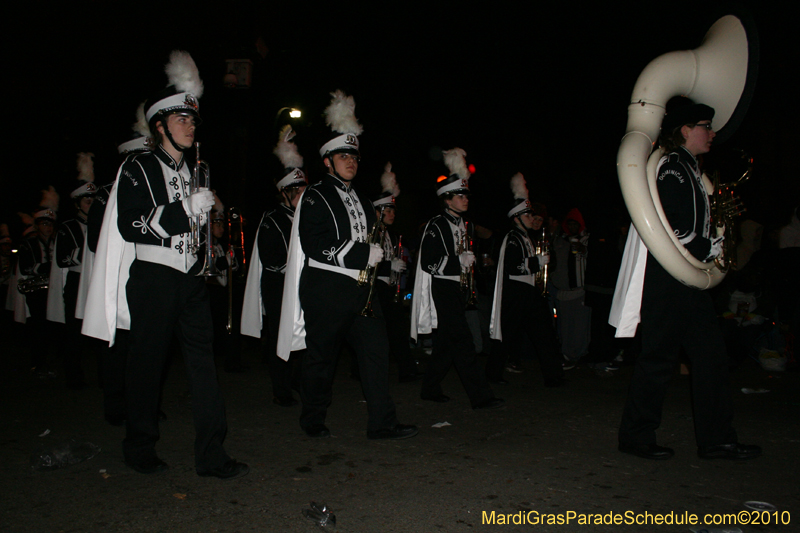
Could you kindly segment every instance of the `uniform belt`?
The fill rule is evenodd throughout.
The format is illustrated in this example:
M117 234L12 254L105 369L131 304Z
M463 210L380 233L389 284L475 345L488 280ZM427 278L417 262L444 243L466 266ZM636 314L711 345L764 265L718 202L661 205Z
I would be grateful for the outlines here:
M361 271L354 269L349 269L332 265L325 264L315 260L309 257L309 266L315 268L329 271L341 274L352 278L358 281L359 273Z
M509 276L509 279L514 281L528 284L535 287L535 281L533 275L515 275L513 276Z

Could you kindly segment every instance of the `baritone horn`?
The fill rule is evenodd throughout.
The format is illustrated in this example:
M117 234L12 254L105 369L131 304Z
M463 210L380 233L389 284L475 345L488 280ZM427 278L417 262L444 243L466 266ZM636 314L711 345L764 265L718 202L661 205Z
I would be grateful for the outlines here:
M671 275L685 285L701 289L710 289L721 282L725 274L711 262L702 262L693 257L678 241L664 215L657 192L655 172L663 149L652 150L657 140L668 99L681 95L714 108L716 112L712 125L717 134L715 143L723 142L732 134L743 118L751 99L757 73L758 39L753 24L736 15L725 15L717 20L707 32L702 44L697 49L667 53L650 62L640 75L635 85L628 109L628 124L617 155L617 169L622 193L636 230L650 252Z
M190 232L188 246L189 251L194 254L200 253L202 247L201 240L201 232L205 230L205 250L203 267L197 276L202 277L215 277L223 274L216 268L213 244L213 236L209 212L203 215L199 215L190 219ZM201 159L199 154L200 142L195 142L196 162L190 183L190 194L194 194L202 188L210 190L210 167L207 162ZM205 224L201 222L205 215Z

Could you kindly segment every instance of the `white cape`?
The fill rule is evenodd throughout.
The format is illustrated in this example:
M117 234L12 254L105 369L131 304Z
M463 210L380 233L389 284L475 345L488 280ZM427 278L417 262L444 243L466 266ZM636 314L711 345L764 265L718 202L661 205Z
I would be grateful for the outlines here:
M50 272L47 297L46 316L47 320L60 323L65 323L65 309L63 292L69 268L62 268L58 267L53 256Z
M105 212L97 247L86 303L82 328L82 334L108 341L110 346L114 343L116 329L130 329L130 315L126 298L126 286L129 276L129 271L136 254L134 243L124 241L119 231L117 223L118 213L117 201L118 173L117 178L111 190Z
M263 326L263 314L265 314L261 291L261 277L263 272L263 268L260 258L258 242L260 227L257 231L249 265L244 296L240 330L241 334L257 338L261 338L261 333Z
M507 233L501 246L499 259L497 267L497 271L494 292L493 302L490 320L490 338L496 340L502 341L501 320L502 300L502 296L504 280L504 262L505 252L508 240L509 233Z
M413 292L411 312L411 336L416 343L419 334L429 334L438 327L438 319L436 310L431 291L432 276L421 268L421 251L425 236L423 236L420 246L416 263L415 280L415 284Z
M306 348L305 338L306 334L303 311L299 299L299 287L300 277L305 261L305 256L299 238L299 228L304 192L298 201L294 217L289 245L287 252L287 265L284 282L277 346L277 355L284 360L288 361L292 351L298 351Z
M88 247L88 240L85 235L82 258L82 269L78 289L78 295L76 304L75 315L77 319L84 320L86 303L94 263L95 255Z
M633 337L640 321L640 313L643 287L648 250L632 223L631 224L612 303L611 311L609 317L609 324L617 328L616 337Z

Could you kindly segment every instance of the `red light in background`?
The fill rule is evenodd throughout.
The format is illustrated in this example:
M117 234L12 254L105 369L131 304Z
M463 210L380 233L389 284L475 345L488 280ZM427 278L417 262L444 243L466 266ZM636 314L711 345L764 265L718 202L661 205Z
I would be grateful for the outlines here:
M437 178L437 183L441 182L447 179L447 176L443 175L442 175Z

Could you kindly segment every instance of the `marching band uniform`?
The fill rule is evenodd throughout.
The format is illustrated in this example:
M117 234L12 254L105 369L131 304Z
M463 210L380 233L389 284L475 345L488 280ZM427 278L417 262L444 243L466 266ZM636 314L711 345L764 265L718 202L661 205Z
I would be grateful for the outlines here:
M475 350L472 334L465 315L466 296L460 285L461 269L468 269L475 263L473 252L457 253L458 244L468 231L462 215L467 208L455 210L448 205L445 211L428 222L421 240L412 308L411 335L416 340L418 333L430 333L433 328L437 330L433 340L433 350L422 382L421 399L444 403L450 398L442 393L441 382L454 364L474 409L498 408L504 404L503 400L496 398L488 385ZM452 195L464 195L469 192L468 185L469 172L463 159L466 154L459 147L445 153L445 161L451 172L450 178L439 184L437 194L447 202ZM454 163L453 158L461 160Z
M288 247L291 235L296 205L308 182L302 169L303 159L292 140L295 134L287 124L281 131L278 144L274 151L285 169L282 177L275 184L283 199L277 208L263 214L256 236L252 262L248 275L242 319L242 333L260 338L263 327L262 315L266 315L269 338L265 355L269 368L273 394L273 403L283 407L292 407L298 403L292 394L293 382L299 380L299 362L302 351L294 351L287 361L277 355L277 347L286 269L288 261Z
M33 214L34 224L38 231L33 236L22 241L18 254L18 279L49 278L52 262L54 239L49 235L43 235L46 226L52 228L56 221L58 202L58 196L51 186L43 195L43 208ZM46 323L48 290L40 288L21 296L16 305L15 320L25 324L30 328L32 356L32 369L41 376L55 376L45 368L49 345L48 327Z
M536 284L536 275L549 261L549 253L537 254L529 233L533 226L529 226L526 214L530 214L531 224L534 211L529 201L523 176L519 174L512 179L512 189L515 193L514 205L507 215L514 221L514 226L506 235L502 243L495 287L490 331L492 338L501 341L487 363L487 376L490 381L502 381L503 370L509 355L523 351L525 335L533 346L540 363L545 385L555 387L563 385L563 370L547 301Z
M247 474L248 466L231 459L222 446L227 430L226 417L213 357L213 330L208 293L203 277L196 276L203 265L188 248L191 218L207 216L214 203L212 191L189 192L191 176L183 152L192 146L195 125L199 120L197 98L202 94L202 85L192 58L186 52L173 52L166 70L172 83L148 102L146 114L151 129L164 137L154 152L129 156L122 165L107 208L98 254L107 253L111 269L100 263L93 273L92 290L99 270L113 279L104 280L112 287L120 286L113 275L113 263L119 260L118 244L110 240L107 250L103 250L106 225L115 225L122 239L135 247L135 256L123 291L130 317L129 349L125 384L127 424L123 450L126 463L139 473L158 473L169 467L156 456L155 444L159 438L159 398L164 367L170 342L176 332L185 359L192 396L192 407L195 429L195 465L198 475L231 478ZM108 333L113 334L113 324L107 324Z
M368 439L401 439L415 436L419 430L415 426L398 424L394 403L388 391L388 340L379 301L373 301L374 318L361 316L360 312L368 300L369 287L358 285L359 271L377 263L384 253L377 245L366 243L368 233L376 221L375 211L370 201L350 186L357 170L358 139L361 129L353 114L355 103L338 90L326 112L327 121L338 135L321 147L320 153L330 173L304 192L294 220L281 319L278 354L286 360L290 348L302 347L304 337L307 350L302 359L302 410L300 425L310 437L328 437L330 432L324 423L331 400L336 358L343 342L348 342L358 359L362 386L368 409Z
M63 222L60 226L55 239L54 265L51 270L47 316L48 320L65 324L62 350L64 359L66 388L77 389L85 387L84 375L81 364L81 353L85 344L81 334L81 323L85 302L85 292L82 296L79 290L84 270L90 275L91 261L90 253L85 249L87 226L86 222L87 214L97 189L93 182L94 178L92 154L81 152L78 156L79 180L82 184L69 195L76 204L77 213L75 218Z
M384 235L383 240L384 260L377 264L377 280L375 284L375 295L379 301L385 319L391 352L397 363L400 383L419 380L421 376L417 369L409 344L407 317L401 302L396 302L395 298L400 277L407 268L405 260L400 255L399 240L391 230L391 224L384 219ZM381 178L383 193L373 200L373 204L385 217L387 212L391 213L392 224L396 210L395 199L400 193L394 174L391 170L391 163L387 163L385 171Z
M641 327L642 349L637 361L619 431L619 451L650 459L669 459L674 450L657 445L655 430L659 427L666 387L678 363L679 354L682 346L691 363L693 412L698 455L702 458L747 459L761 454L759 446L739 444L732 423L733 414L729 389L727 353L712 301L709 293L684 285L670 275L647 250L632 227L624 255L646 252L646 262L641 299L636 303L632 297L627 302L641 304ZM711 121L715 111L706 105L696 105L687 99L679 99L677 104L669 104L662 128L662 136L679 130L685 142L673 152L662 157L656 171L659 196L667 218L679 239L696 258L706 260L715 257L721 248L721 237L712 241L708 197L695 155L707 152L714 134L702 121ZM626 327L619 317L632 316L633 312L621 313L619 300L625 299L620 286L626 284L625 265L630 261L624 258L610 322L618 328L618 336L625 333ZM695 134L706 137L699 149L695 145ZM690 152L688 144L691 138L694 152ZM626 287L632 296L634 289L632 285Z
M128 343L128 329L116 328L113 345L102 348L102 384L104 399L104 417L111 425L122 426L127 418L125 395L125 369L127 365ZM90 255L93 266L106 209L114 182L98 189L87 217L86 249L84 253ZM137 122L133 125L134 137L118 146L118 151L125 159L130 154L147 152L151 149L149 128L144 116L144 102L137 109ZM80 293L88 295L91 272L86 272L86 265L81 280Z

